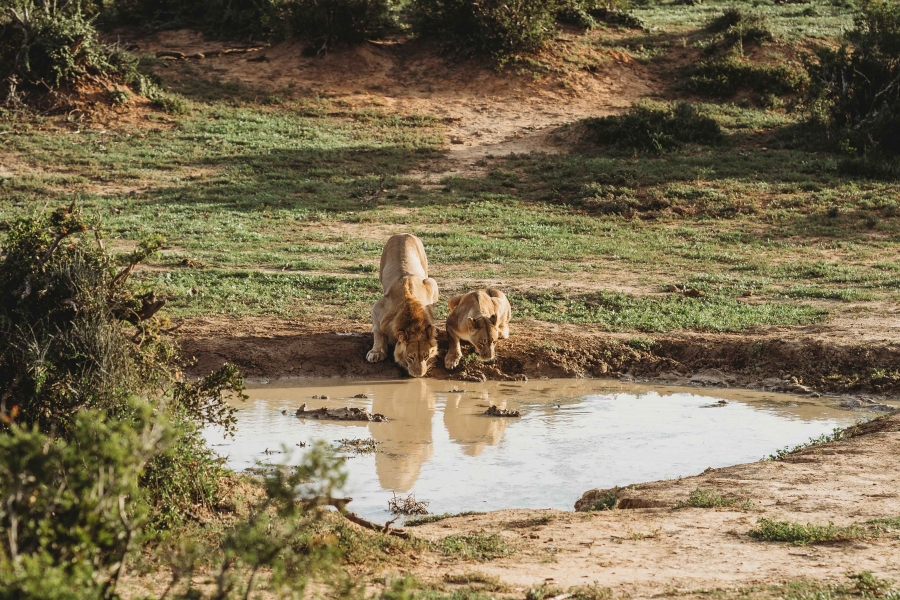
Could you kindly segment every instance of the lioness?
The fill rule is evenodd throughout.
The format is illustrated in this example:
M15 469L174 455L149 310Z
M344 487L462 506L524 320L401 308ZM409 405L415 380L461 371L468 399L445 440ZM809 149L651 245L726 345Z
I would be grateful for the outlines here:
M387 345L394 345L394 360L414 377L421 377L425 375L433 358L437 355L437 333L434 323L434 304L438 298L437 283L427 275L427 259L422 243L416 236L409 234L399 234L391 237L385 245L380 262L380 278L384 294L372 307L372 315L374 343L367 355L368 362L379 362L387 356Z
M509 338L509 324L511 316L511 306L503 292L494 289L475 291L451 298L449 302L450 314L447 319L446 328L451 343L445 358L445 367L449 370L457 366L462 355L460 340L469 341L483 360L493 360L495 356L495 345L499 338L505 339Z

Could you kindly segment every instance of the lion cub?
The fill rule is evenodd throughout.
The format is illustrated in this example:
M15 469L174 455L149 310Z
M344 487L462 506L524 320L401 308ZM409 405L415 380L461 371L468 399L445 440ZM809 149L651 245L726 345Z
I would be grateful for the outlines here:
M397 234L388 239L382 254L379 273L384 294L372 308L372 318L374 343L367 355L368 362L378 362L386 358L388 345L394 345L394 360L414 377L423 377L427 372L433 359L437 354L437 331L434 325L434 304L438 298L437 282L427 276L428 264L422 243L416 236L409 234Z
M450 314L447 319L446 328L451 343L445 358L445 366L448 370L453 369L458 365L462 355L460 340L466 340L472 344L480 357L484 360L493 360L495 356L495 346L498 338L507 339L509 335L509 324L511 316L511 307L504 293L495 289L475 291L452 298L449 302Z

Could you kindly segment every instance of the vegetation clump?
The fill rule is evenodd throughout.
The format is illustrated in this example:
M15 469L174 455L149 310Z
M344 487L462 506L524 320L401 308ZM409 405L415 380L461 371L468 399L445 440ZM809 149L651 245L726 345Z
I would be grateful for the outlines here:
M900 169L882 164L883 160L900 155L900 44L900 4L885 0L866 0L856 17L854 28L846 34L843 44L838 49L824 48L818 51L817 59L808 68L813 83L810 92L813 120L825 125L840 148L855 159L844 170L860 174L869 172L877 176L894 176Z
M84 14L77 3L58 3L47 0L17 0L0 7L0 104L12 107L37 104L46 109L64 109L74 105L70 94L76 86L90 82L108 87L121 83L135 83L138 77L136 69L137 60L123 51L100 42L93 21Z
M722 97L730 97L743 90L752 90L761 96L772 95L779 96L803 91L810 82L806 72L786 64L770 65L758 63L730 54L724 57L707 61L701 61L689 67L686 72L688 77L684 85L688 90L705 96Z
M500 535L480 531L469 534L463 534L448 536L437 543L439 551L444 555L459 558L463 560L469 560L484 562L511 555L514 551Z
M758 44L773 41L775 37L770 30L766 18L760 13L751 13L738 6L728 7L721 15L711 19L707 26L707 30L713 33L721 34L725 46L730 48L737 46L740 53L743 53L743 44Z
M722 129L715 120L702 114L698 108L690 103L680 102L667 104L645 101L634 104L626 114L589 119L585 123L592 141L598 144L615 146L622 149L659 154L681 148L686 144L716 144L722 141L723 135Z
M675 510L689 507L700 508L737 507L746 510L751 509L755 506L749 499L742 502L736 499L723 496L712 490L708 490L701 488L697 488L691 492L686 501L678 501L675 506Z
M795 545L804 545L846 540L860 537L864 535L864 530L857 526L838 527L831 523L827 525L802 524L786 521L777 521L765 518L760 518L757 523L757 527L751 530L749 534L752 538L763 541L782 542L788 542Z
M466 0L415 0L413 4L413 29L422 36L434 38L446 44L456 52L463 55L485 54L493 57L501 65L520 54L533 52L543 49L556 32L556 22L559 5L557 0L485 0L481 2L473 2Z

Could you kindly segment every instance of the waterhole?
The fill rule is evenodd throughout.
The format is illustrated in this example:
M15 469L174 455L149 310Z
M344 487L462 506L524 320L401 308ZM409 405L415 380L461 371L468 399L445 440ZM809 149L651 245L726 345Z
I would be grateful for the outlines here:
M232 469L239 470L264 465L299 461L304 445L319 439L340 447L339 440L374 440L374 452L362 453L344 444L348 482L344 492L353 498L350 508L365 517L382 523L392 517L388 509L389 499L412 494L433 514L517 508L554 508L571 510L576 499L586 490L696 474L705 469L758 460L786 446L799 444L867 417L866 413L841 409L837 399L800 397L759 392L649 386L592 380L466 383L421 379L384 382L330 379L277 382L248 390L249 400L239 404L237 431L233 438L224 438L218 430L208 430L206 436ZM330 421L298 418L294 413L302 403L309 409L357 407L385 415L387 422ZM484 416L491 405L520 412L520 418Z

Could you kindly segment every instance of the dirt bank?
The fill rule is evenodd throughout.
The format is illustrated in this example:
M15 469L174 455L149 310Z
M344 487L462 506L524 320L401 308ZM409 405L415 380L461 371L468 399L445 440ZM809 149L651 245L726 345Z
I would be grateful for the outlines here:
M466 359L458 370L448 373L442 366L447 344L445 332L439 338L441 354L428 376L439 379L494 380L548 377L613 377L721 387L743 387L795 393L890 394L900 391L900 347L890 341L853 341L852 337L819 328L771 328L747 334L678 333L657 335L615 334L581 326L530 321L515 323L512 337L499 345L498 359L493 365ZM404 373L390 361L371 365L363 358L371 344L371 334L365 326L357 324L347 326L299 324L263 319L200 319L187 322L182 329L182 344L187 355L197 360L188 371L194 375L208 372L226 362L238 365L252 380L286 377L333 377L398 378Z
M636 485L619 492L619 506L635 507L587 513L512 510L450 519L412 529L416 535L435 540L448 535L483 531L498 534L517 550L513 555L476 567L519 589L543 583L566 588L593 582L613 588L616 597L653 597L731 591L803 580L824 583L847 583L846 574L869 570L880 577L900 579L900 534L895 527L876 536L805 546L757 540L748 535L760 518L840 526L900 515L900 484L896 475L900 443L900 414L864 425L851 440L811 447L780 461L758 462L707 471L694 477ZM751 500L752 508L673 508L698 488L714 491L726 498ZM449 565L433 562L413 568L420 576L431 579L471 570L471 565Z

